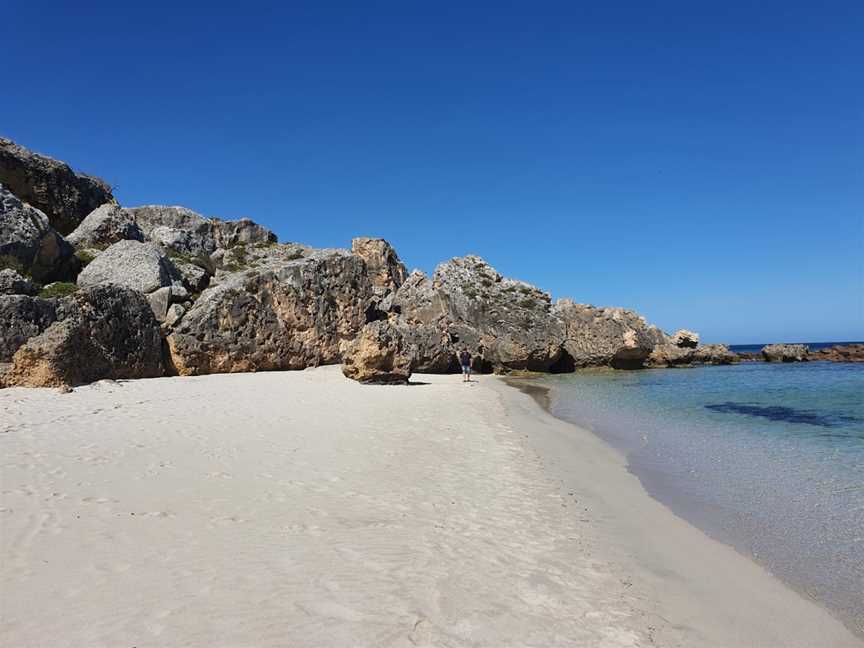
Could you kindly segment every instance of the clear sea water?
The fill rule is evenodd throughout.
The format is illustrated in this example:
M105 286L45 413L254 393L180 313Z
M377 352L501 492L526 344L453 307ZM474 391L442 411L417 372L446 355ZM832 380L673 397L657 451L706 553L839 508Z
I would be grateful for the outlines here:
M793 587L823 603L855 631L864 635L864 364L813 362L789 364L743 363L731 366L633 371L595 370L546 377L540 380L553 388L553 414L596 432L627 455L631 471L638 475L649 492L695 525L757 560Z

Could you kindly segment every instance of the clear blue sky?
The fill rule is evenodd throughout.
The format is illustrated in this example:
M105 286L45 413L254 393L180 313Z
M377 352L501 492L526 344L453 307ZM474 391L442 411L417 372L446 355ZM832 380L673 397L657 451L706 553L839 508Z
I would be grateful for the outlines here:
M347 246L354 235L385 236L407 264L430 272L441 259L478 253L504 273L586 303L634 307L665 329L694 328L710 341L745 342L864 339L864 2L707 2L287 3L277 9L249 0L220 8L169 3L7 2L2 4L0 133L109 180L122 204L180 203L212 217L251 217L275 230L281 239L321 246Z

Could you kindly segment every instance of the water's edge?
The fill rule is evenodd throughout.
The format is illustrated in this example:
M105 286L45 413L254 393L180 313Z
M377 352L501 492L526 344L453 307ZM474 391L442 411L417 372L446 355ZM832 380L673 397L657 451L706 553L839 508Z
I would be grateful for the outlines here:
M790 589L826 610L855 635L864 639L864 628L851 618L825 601L811 594L773 569L752 552L749 547L738 539L723 532L719 524L713 524L710 515L700 515L679 498L674 497L674 489L664 488L663 479L647 470L635 470L633 465L622 448L616 448L624 458L627 471L636 477L648 495L668 508L678 517L693 525L709 537L730 547L743 556L765 569ZM571 425L579 425L571 421L555 414L556 390L554 386L538 384L538 378L509 378L504 376L503 383L528 395L546 412L557 419ZM612 447L616 447L610 441L588 427L579 426Z

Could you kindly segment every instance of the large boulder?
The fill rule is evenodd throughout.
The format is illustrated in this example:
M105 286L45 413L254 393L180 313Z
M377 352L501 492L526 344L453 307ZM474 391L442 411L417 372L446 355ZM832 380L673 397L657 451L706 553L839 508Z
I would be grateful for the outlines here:
M616 368L629 369L642 367L656 346L665 342L665 336L657 327L648 324L644 318L634 311L620 308L600 308L589 305L575 303L570 300L557 300L552 313L564 324L563 347L569 358L568 363L575 367L606 365Z
M700 337L698 333L684 329L680 329L673 334L670 339L671 343L678 347L685 348L696 348L699 344Z
M343 374L347 377L363 383L392 384L406 384L411 376L413 351L406 341L401 327L388 320L379 320L367 324L361 331L358 337L346 345L343 355Z
M799 362L808 360L809 346L801 344L771 344L762 348L761 353L766 362Z
M0 363L10 362L15 352L29 339L40 334L57 320L57 301L21 295L0 295Z
M101 179L74 171L65 163L33 152L5 138L0 138L0 182L21 200L40 210L47 216L52 227L63 235L70 233L91 212L102 204L114 201L110 186Z
M181 375L268 370L297 369L341 362L341 344L355 338L367 321L367 312L373 291L363 260L345 250L318 250L306 252L290 246L277 246L266 255L252 260L256 265L217 275L212 285L200 295L169 337L168 341L174 366Z
M212 222L214 239L217 247L225 249L240 245L264 245L276 243L277 239L276 235L268 229L247 218L243 218L233 221L227 221L213 218Z
M144 235L128 211L113 203L108 203L99 207L86 216L74 231L65 238L78 249L86 249L90 248L103 249L121 240L127 240L144 241Z
M217 249L213 225L210 220L188 208L177 206L148 205L126 209L147 238L162 247L170 249L180 254L194 256L208 256Z
M392 299L393 310L400 314L400 320L406 327L407 340L417 351L415 370L422 372L444 372L457 370L456 350L465 345L478 360L479 370L505 372L519 369L542 371L554 370L562 358L561 342L563 330L559 321L550 315L551 301L548 294L529 284L503 277L480 257L468 256L453 259L438 266L431 280L420 273L411 273Z
M369 276L374 286L395 291L404 283L407 274L406 269L393 248L386 240L379 238L357 237L352 240L352 252L363 259L367 266Z
M35 296L38 292L38 288L28 279L15 270L9 268L0 270L0 296L5 295L22 295Z
M22 273L27 273L40 283L73 280L80 267L80 263L74 254L74 249L50 224L47 216L39 210L23 202L5 187L0 184L0 268L10 268Z
M17 349L12 359L12 367L2 377L4 386L46 387L83 384L101 379L122 379L155 377L163 375L162 352L162 340L156 320L145 297L133 290L112 285L83 289L57 303L57 320Z
M110 284L127 287L143 293L150 293L160 288L182 283L182 277L171 261L154 245L131 240L124 240L116 243L100 254L78 275L78 286L83 287Z

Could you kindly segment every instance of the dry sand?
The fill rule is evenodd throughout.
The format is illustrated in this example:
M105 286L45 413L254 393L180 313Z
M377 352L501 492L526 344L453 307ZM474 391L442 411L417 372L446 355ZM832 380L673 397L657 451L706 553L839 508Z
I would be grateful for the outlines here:
M365 387L342 378L337 367L300 372L225 375L99 383L62 395L52 390L0 390L0 443L2 447L0 526L0 644L4 646L649 646L861 646L860 642L823 609L796 594L746 558L702 534L646 495L619 455L595 437L547 415L530 398L492 377L464 386L458 376L415 376L426 384L403 387Z

